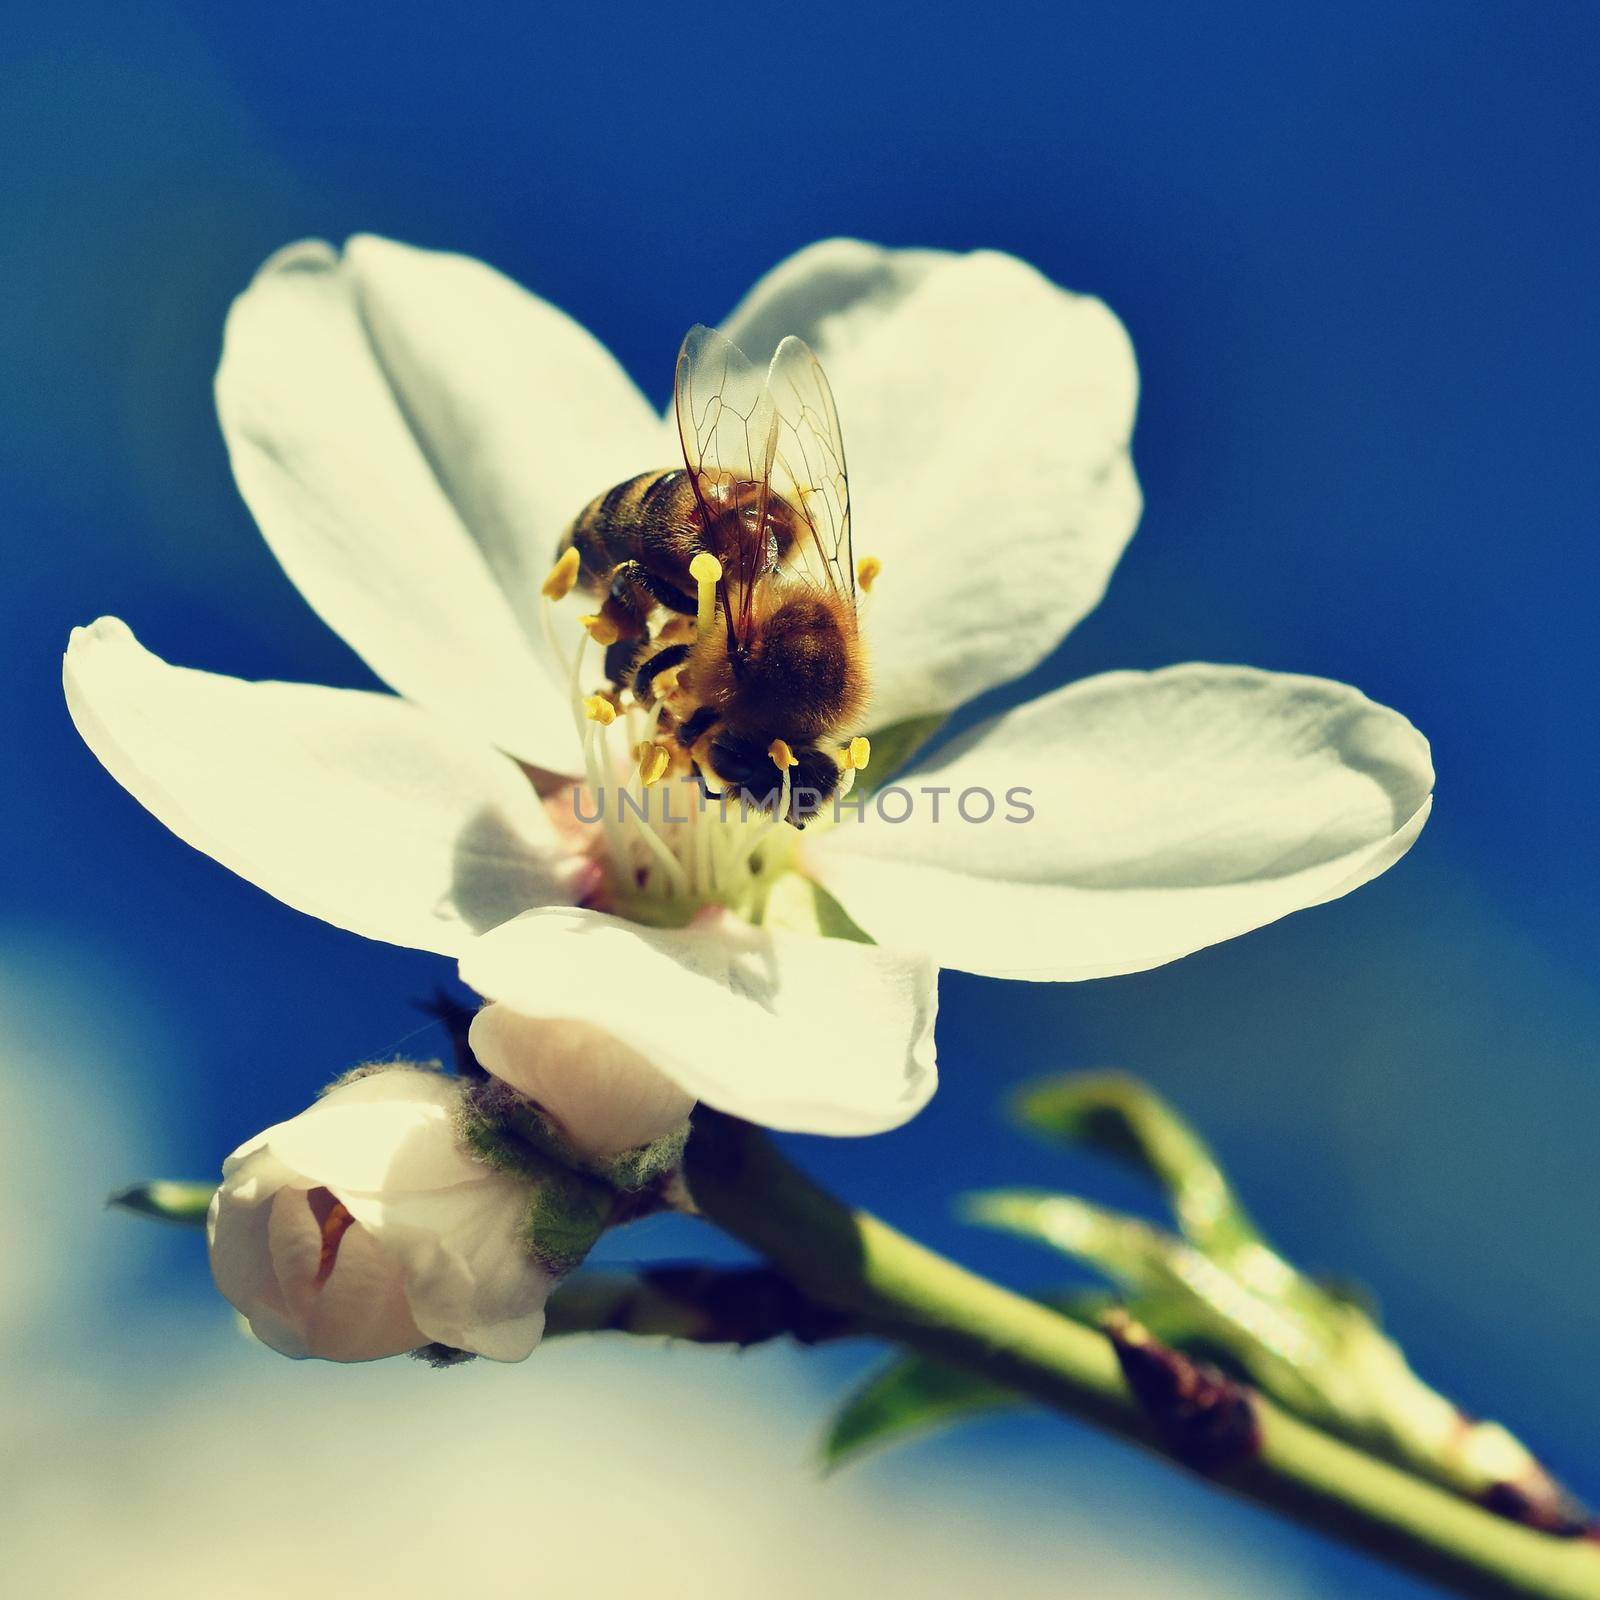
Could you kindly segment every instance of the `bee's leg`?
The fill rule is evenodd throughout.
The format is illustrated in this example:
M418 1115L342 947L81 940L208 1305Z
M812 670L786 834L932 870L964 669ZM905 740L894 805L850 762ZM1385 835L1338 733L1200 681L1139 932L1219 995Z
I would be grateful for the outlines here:
M702 706L678 727L676 734L677 741L682 748L689 750L720 720L715 710L708 706Z
M637 560L628 560L620 564L613 572L611 583L612 597L627 597L628 602L644 616L655 604L683 614L695 615L697 601L688 597Z
M683 615L692 616L696 614L697 601L649 570L642 568L638 580L663 607Z
M600 613L614 628L618 641L641 641L647 633L647 620L654 603L652 598L641 592L631 579L627 571L637 563L625 562L614 570Z
M640 666L640 657L645 646L643 638L619 638L606 649L604 667L606 678L619 690L628 688L633 681Z
M680 665L688 657L689 647L683 643L663 647L633 668L632 686L635 697L641 704L649 705L654 697L653 686L658 675L666 670Z
M714 709L708 706L701 706L677 728L675 736L681 748L690 752L693 773L703 798L720 802L726 798L726 791L712 790L700 765L704 752L696 752L694 747L706 739L710 731L720 719Z

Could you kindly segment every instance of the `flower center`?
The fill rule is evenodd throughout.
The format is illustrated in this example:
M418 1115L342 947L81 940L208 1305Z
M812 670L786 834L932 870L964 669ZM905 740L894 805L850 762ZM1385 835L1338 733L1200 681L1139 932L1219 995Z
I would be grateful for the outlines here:
M561 666L584 760L584 786L570 792L576 821L593 829L604 879L592 902L639 922L680 927L705 907L721 907L751 922L762 922L771 891L796 865L799 832L785 820L797 815L826 826L871 757L869 739L856 735L830 751L814 741L803 753L778 736L761 751L757 741L733 739L731 752L712 738L717 717L696 700L685 677L692 640L703 645L716 623L722 564L710 551L698 552L688 566L696 591L696 615L667 618L641 643L654 647L643 668L630 668L627 686L587 667L590 643L607 650L619 640L619 626L607 609L579 619L583 627L570 650L561 643L552 608L576 588L582 563L576 546L567 547L541 586L540 621L553 657ZM777 779L758 803L744 783L723 780L717 793L703 775L734 760L733 779L759 770ZM882 564L869 556L859 564L857 579L863 595L870 590ZM817 806L827 797L836 802L828 819Z
M605 879L599 896L609 908L636 921L658 925L681 926L706 906L720 906L752 922L759 921L770 886L793 866L798 836L782 819L788 808L791 752L778 740L769 754L781 777L777 807L771 815L733 794L716 795L699 777L689 754L674 738L657 734L663 709L676 689L677 668L657 673L648 706L627 689L596 687L588 653L591 643L609 644L603 618L587 618L573 650L561 645L550 609L570 588L559 565L544 588L540 607L547 640L566 677L570 705L584 757L584 783L569 797L577 821L594 832Z

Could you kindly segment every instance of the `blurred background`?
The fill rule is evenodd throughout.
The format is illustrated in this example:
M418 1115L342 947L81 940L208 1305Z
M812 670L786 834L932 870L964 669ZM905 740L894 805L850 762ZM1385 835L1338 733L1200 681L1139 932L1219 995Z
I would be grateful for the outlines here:
M1043 1254L957 1225L948 1204L961 1189L1019 1180L1142 1203L1131 1181L1011 1131L999 1103L1011 1085L1061 1067L1119 1065L1145 1075L1206 1130L1269 1232L1303 1264L1367 1282L1422 1373L1473 1410L1501 1417L1592 1498L1600 1110L1594 597L1600 469L1598 10L1587 4L880 6L573 8L142 4L35 8L10 28L0 115L0 509L7 553L0 669L9 847L0 855L0 1184L13 1225L0 1275L0 1503L11 1567L31 1595L448 1594L942 1595L1416 1596L1422 1589L1054 1417L992 1420L819 1481L814 1442L831 1400L873 1356L553 1346L522 1369L292 1366L238 1339L194 1237L100 1210L105 1193L147 1175L208 1176L228 1150L355 1060L443 1048L412 1005L448 967L304 920L172 839L97 767L66 719L57 664L70 626L113 611L166 659L246 676L371 682L278 572L232 488L209 396L225 307L267 253L292 238L367 230L481 256L579 317L663 401L682 329L723 315L761 270L818 236L1009 250L1110 303L1132 332L1145 383L1135 451L1148 511L1102 607L1013 698L1100 669L1208 658L1343 678L1409 715L1435 742L1440 799L1418 847L1361 893L1155 973L1073 987L943 979L941 1094L908 1130L867 1143L794 1141L813 1171L937 1246L1023 1287L1057 1275ZM677 1257L710 1244L686 1224L658 1220L614 1239L609 1255Z

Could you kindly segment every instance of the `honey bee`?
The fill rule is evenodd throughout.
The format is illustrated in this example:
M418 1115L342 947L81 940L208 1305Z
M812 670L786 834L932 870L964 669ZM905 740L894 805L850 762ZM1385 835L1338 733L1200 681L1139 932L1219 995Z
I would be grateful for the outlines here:
M595 498L576 517L557 550L579 552L578 584L601 597L599 637L607 638L606 676L646 706L661 700L660 727L688 757L705 794L775 811L788 765L788 822L800 826L838 790L845 759L842 741L864 710L868 687L865 651L860 640L845 458L837 413L827 378L811 349L796 336L783 339L764 374L716 330L696 325L685 338L676 364L674 402L684 466L642 473Z

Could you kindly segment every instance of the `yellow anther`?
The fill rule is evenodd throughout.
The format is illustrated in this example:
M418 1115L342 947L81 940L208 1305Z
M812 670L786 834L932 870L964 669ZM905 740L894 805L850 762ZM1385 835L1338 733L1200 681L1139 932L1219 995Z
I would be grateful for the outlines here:
M640 759L640 775L644 786L648 788L661 780L666 774L671 763L670 751L664 746L656 744L649 744Z
M656 700L668 700L677 692L683 669L680 665L659 671L650 682L650 691Z
M870 555L862 557L858 562L856 575L859 587L864 593L870 591L875 581L882 571L883 564L879 558Z
M586 716L589 720L603 726L609 726L614 722L617 715L617 708L609 698L601 694L594 694L584 699L583 703Z
M716 588L723 575L722 563L710 551L701 551L691 560L689 571L697 586L696 631L702 638L710 629L714 619L716 603Z
M784 771L797 765L797 760L788 744L782 738L771 741L768 752L769 758L780 771Z
M620 635L617 626L608 618L601 614L581 616L580 623L594 640L603 647L607 647L616 642Z
M579 572L580 564L579 552L574 546L565 550L544 581L540 592L547 598L557 601L565 598L575 586Z
M848 769L860 771L866 769L870 761L871 748L869 739L864 736L856 736L850 740L844 751L845 764Z

